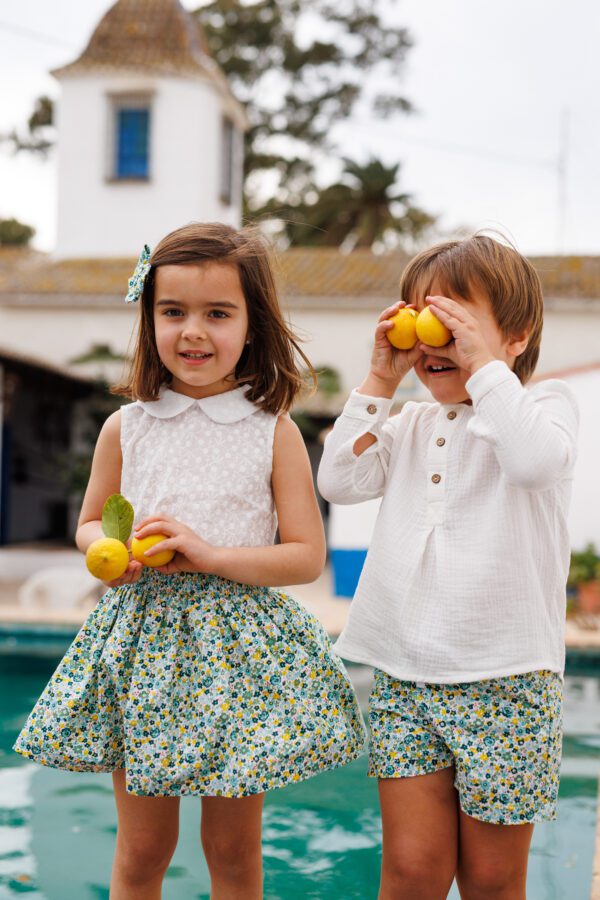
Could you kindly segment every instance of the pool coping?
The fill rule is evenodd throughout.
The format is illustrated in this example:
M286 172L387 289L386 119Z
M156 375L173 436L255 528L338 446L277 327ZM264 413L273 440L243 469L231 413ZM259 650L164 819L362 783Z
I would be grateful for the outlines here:
M339 636L346 623L351 604L350 598L342 598L334 596L331 589L330 572L326 569L316 582L305 585L295 585L284 590L317 617L331 638ZM25 608L18 603L15 595L14 600L0 602L0 626L6 628L12 625L18 628L53 626L69 626L78 630L97 603L97 599L84 601L77 606L64 609L37 607ZM567 649L587 651L600 650L600 615L591 620L584 617L579 622L571 618L567 619L565 630L565 642Z
M600 900L600 772L599 775L598 800L596 824L595 849L592 866L592 879L590 900Z

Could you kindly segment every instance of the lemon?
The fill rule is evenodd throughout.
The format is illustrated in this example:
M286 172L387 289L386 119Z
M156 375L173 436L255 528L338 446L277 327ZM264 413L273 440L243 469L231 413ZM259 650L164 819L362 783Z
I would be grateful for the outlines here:
M140 562L144 565L152 567L159 567L165 565L173 559L176 551L170 550L166 550L149 557L145 556L146 551L155 544L168 539L168 536L163 534L152 534L142 539L138 539L134 537L131 544L132 555L134 559Z
M416 325L417 319L417 313L415 309L403 307L393 316L388 320L394 323L394 327L386 332L386 336L390 342L395 348L403 350L413 349L417 341Z
M127 548L123 542L113 538L103 537L93 542L88 548L86 554L86 566L93 576L103 581L112 581L121 577L128 567L129 561L129 554Z
M441 347L448 343L452 338L452 333L441 322L435 315L429 307L425 307L420 313L416 322L416 333L418 338L424 343L430 346L437 347Z

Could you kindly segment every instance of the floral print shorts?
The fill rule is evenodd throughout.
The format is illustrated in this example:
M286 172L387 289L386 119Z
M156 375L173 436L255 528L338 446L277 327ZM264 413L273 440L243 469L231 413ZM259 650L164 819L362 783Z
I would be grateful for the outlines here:
M369 775L380 778L397 778L428 774L450 766L455 768L455 785L463 812L485 822L500 824L520 824L555 819L562 740L562 678L558 673L545 670L467 683L437 684L397 680L376 669L374 686L370 699L371 741Z

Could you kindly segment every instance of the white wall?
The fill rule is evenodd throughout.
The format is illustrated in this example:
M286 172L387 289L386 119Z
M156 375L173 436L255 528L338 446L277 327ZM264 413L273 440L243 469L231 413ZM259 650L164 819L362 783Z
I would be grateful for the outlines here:
M69 360L86 352L95 344L107 344L115 353L126 354L136 318L137 309L123 303L122 307L105 311L101 309L88 309L84 307L54 308L47 306L40 308L24 308L0 307L0 346L34 359L38 358L43 363L65 366Z
M600 301L595 301L596 312L582 307L579 301L565 301L561 302L559 308L548 307L545 312L540 357L536 373L544 373L590 363L600 362Z
M600 551L600 368L564 378L575 394L579 406L580 416L579 448L575 471L569 526L573 548L580 550L589 542L593 542Z
M0 306L0 345L41 361L63 366L72 358L85 352L94 344L108 344L115 353L126 354L137 317L137 309L124 304L89 307L74 305L52 308L50 301L39 307L16 307ZM333 311L329 308L321 310L291 309L291 319L296 330L310 339L303 347L315 365L331 365L341 373L346 391L358 384L368 369L373 328L377 315L372 311ZM600 370L576 375L563 375L576 394L581 412L580 448L576 471L570 527L573 546L578 549L590 540L600 545ZM540 374L600 361L600 316L596 311L569 316L549 310L546 318ZM425 397L415 376L406 386L406 397ZM339 539L347 543L347 536Z
M141 76L65 77L61 80L62 95L58 107L58 219L57 258L137 256L145 242L153 246L168 232L192 220L219 221L238 226L241 220L240 191L236 203L228 207L220 201L222 102L216 90L208 81L153 77ZM152 93L149 181L111 181L112 138L111 93Z
M136 318L136 307L116 304L107 299L106 305L89 306L79 305L74 301L67 306L52 306L52 298L48 297L43 304L34 307L0 306L0 344L26 355L39 355L43 361L63 365L71 358L89 350L92 344L107 344L117 353L126 353L132 328ZM344 390L348 391L359 383L368 371L374 326L377 319L377 311L340 309L335 311L329 306L318 310L292 307L285 310L299 336L306 338L303 348L315 366L330 365L340 372ZM576 313L569 316L559 311L548 310L546 317L538 375L600 361L600 310ZM412 373L401 386L398 397L428 398L428 394Z

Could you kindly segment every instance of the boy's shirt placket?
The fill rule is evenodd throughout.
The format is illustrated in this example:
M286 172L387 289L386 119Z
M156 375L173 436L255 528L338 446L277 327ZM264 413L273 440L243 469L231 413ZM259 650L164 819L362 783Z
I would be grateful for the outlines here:
M431 526L442 524L445 519L447 495L448 461L451 445L463 416L464 410L458 410L454 407L442 406L437 415L431 437L428 442L426 465L426 500L427 504L426 523Z

